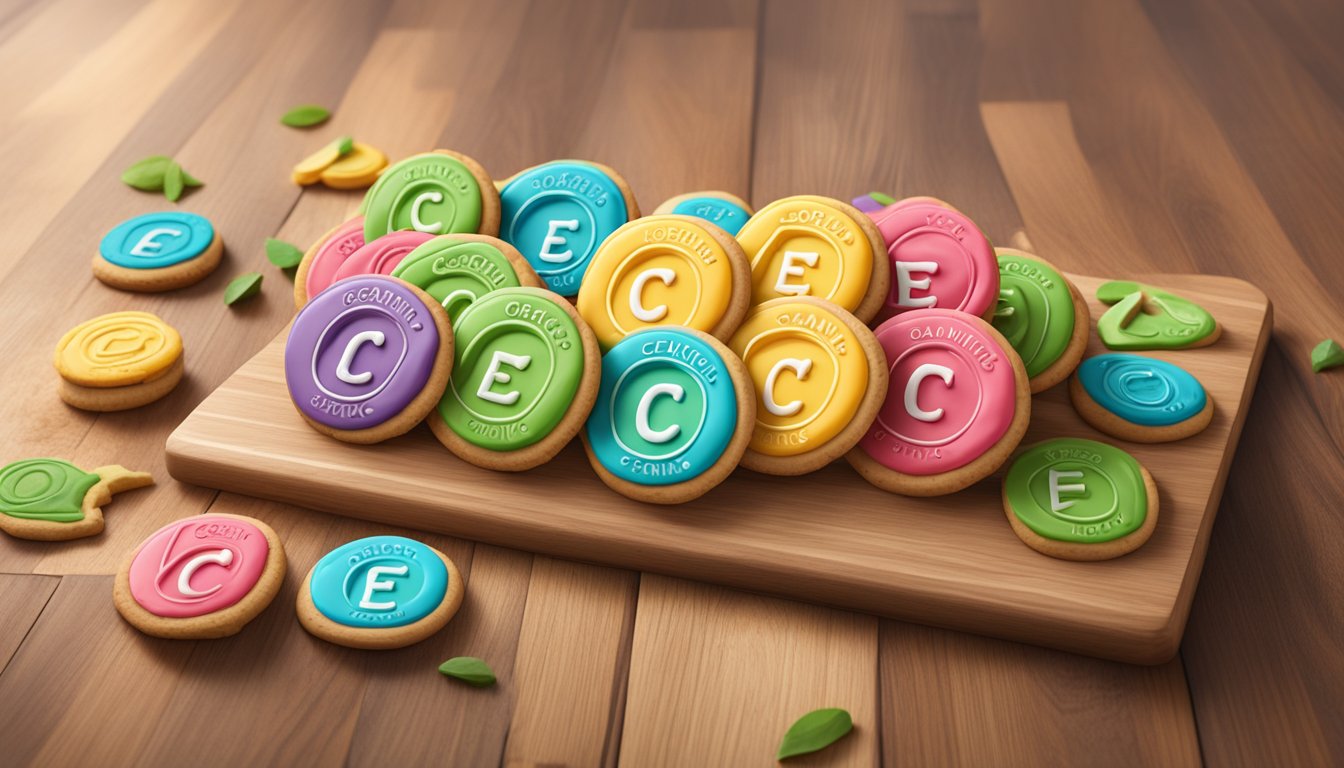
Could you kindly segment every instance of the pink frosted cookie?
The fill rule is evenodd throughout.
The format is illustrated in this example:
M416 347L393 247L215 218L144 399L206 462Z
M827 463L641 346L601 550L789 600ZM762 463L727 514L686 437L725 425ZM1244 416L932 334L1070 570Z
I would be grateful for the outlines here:
M306 253L295 273L294 288L296 308L301 308L311 296L315 296L334 282L336 273L343 263L365 244L364 233L364 220L362 216L358 216L325 233Z
M915 496L941 495L958 491L990 475L1007 460L1025 432L1030 416L1030 389L1024 365L1003 336L982 319L959 311L932 308L908 311L886 321L874 331L889 363L889 387L878 417L847 458L866 480L888 491Z
M121 566L114 583L114 603L124 619L148 635L173 639L206 639L233 636L270 604L282 584L287 567L284 550L275 532L262 521L242 516L214 513L190 516L170 524L150 535Z
M992 314L998 297L999 281L998 262L993 248L987 238L969 217L937 198L917 197L896 201L877 210L866 211L877 226L886 245L891 265L890 291L878 316L880 321L911 310L928 308L955 309L988 319Z
M333 282L359 275L390 275L407 255L416 248L434 237L432 234L410 230L389 233L363 245L340 264L335 273Z

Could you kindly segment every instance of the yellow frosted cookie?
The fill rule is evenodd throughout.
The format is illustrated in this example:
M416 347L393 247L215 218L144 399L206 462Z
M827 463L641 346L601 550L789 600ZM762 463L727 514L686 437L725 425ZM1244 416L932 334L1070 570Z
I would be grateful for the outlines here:
M99 316L78 325L63 336L55 349L54 364L61 378L60 396L66 403L81 409L97 411L116 411L138 407L161 398L176 386L183 372L183 347L181 338L177 331L155 315L146 312L128 311Z

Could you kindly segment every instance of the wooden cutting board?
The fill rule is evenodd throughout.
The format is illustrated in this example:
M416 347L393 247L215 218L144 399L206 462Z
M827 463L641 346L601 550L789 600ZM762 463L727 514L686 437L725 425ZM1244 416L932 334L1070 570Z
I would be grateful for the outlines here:
M1216 345L1196 350L1144 353L1179 364L1197 376L1214 398L1216 410L1210 427L1191 439L1163 445L1128 444L1097 433L1075 416L1064 384L1036 396L1026 444L1054 436L1081 436L1112 442L1132 452L1154 475L1160 491L1160 518L1152 539L1136 553L1104 563L1073 563L1042 556L1021 543L1010 529L999 500L1001 474L957 494L933 499L905 498L875 489L842 462L806 477L774 478L739 469L728 481L696 502L672 508L635 503L607 489L594 475L577 440L549 464L522 474L497 473L467 465L442 448L425 427L378 446L352 446L326 438L304 425L288 398L282 370L283 333L213 392L171 435L167 444L168 469L182 481L348 515L562 557L689 578L1134 663L1163 663L1178 650L1222 490L1269 337L1272 311L1265 294L1246 282L1226 277L1166 275L1145 280L1180 293L1209 309L1225 329ZM1088 355L1105 351L1095 336L1095 320L1105 308L1093 298L1100 278L1071 276L1091 302L1094 330Z

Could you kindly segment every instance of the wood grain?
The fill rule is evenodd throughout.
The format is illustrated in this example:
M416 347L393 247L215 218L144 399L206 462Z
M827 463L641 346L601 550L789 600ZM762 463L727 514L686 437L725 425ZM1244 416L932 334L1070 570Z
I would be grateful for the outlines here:
M6 618L0 625L0 674L5 669L16 650L21 644L54 591L60 579L53 577L5 574L0 574L0 615Z

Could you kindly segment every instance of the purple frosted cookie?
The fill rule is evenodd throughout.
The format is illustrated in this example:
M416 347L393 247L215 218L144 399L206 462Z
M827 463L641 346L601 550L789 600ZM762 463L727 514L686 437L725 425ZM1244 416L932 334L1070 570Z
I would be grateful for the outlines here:
M370 444L406 433L427 416L444 393L453 363L453 340L446 311L425 292L397 278L367 274L338 281L311 299L296 315L285 346L284 365L288 391L300 415L317 431L347 442Z

